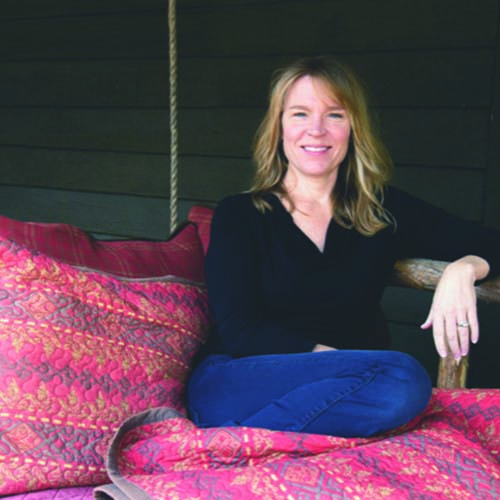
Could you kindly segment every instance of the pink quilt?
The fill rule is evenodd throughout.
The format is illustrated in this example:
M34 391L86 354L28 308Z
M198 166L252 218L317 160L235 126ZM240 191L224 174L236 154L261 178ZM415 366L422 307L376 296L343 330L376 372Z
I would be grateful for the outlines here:
M472 390L435 390L430 406L425 413L407 426L384 436L367 439L347 439L316 435L233 427L200 429L178 413L164 408L149 410L126 421L114 439L108 459L109 474L113 484L95 489L96 498L121 500L214 499L230 500L259 498L263 500L390 499L416 498L421 499L472 500L500 498L500 390Z

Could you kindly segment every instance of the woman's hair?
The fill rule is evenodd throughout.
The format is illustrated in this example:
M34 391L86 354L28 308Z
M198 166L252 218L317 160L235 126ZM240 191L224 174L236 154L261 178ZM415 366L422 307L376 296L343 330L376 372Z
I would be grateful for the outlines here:
M292 85L302 77L309 76L321 81L345 110L351 124L351 135L347 154L340 166L336 183L332 193L333 218L344 227L353 228L362 234L370 236L392 223L390 215L386 213L382 205L384 187L389 179L392 168L392 163L390 157L382 143L376 137L369 112L365 91L361 82L351 71L332 58L326 57L303 58L275 74L271 87L269 108L256 134L254 146L254 157L257 167L251 191L256 207L261 211L271 208L262 197L268 193L275 193L285 198L293 209L293 204L284 188L283 181L287 168L288 162L283 150L281 122L285 98Z

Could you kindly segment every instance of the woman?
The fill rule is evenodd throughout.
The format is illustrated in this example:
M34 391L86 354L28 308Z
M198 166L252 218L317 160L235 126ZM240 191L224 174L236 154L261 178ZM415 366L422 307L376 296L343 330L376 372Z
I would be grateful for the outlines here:
M497 233L463 221L388 186L391 160L374 135L362 86L350 71L329 58L302 59L279 73L273 84L269 108L257 134L254 153L258 168L252 192L228 197L219 204L213 217L210 249L206 261L207 288L217 327L207 346L206 358L196 367L188 386L188 404L191 417L200 426L242 425L343 436L369 436L405 424L427 407L432 387L424 368L409 355L387 350L390 342L378 304L396 258L414 256L453 261L445 270L435 293L433 304L423 328L433 328L435 344L440 355L445 357L448 345L456 358L468 352L469 342L478 342L474 282L487 276L491 266L500 267L500 239Z

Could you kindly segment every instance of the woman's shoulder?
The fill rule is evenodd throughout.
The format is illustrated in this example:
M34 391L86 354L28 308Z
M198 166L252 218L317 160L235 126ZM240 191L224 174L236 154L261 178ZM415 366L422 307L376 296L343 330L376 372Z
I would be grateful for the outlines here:
M228 217L232 218L237 217L244 217L246 218L256 211L251 194L244 191L243 193L233 194L226 196L219 201L215 209L214 217Z
M219 201L216 207L216 213L223 214L236 214L256 217L263 214L265 211L260 210L257 206L254 195L250 192L243 192L226 196ZM273 210L278 203L277 198L272 194L266 194L262 196L262 200L268 205L271 211Z

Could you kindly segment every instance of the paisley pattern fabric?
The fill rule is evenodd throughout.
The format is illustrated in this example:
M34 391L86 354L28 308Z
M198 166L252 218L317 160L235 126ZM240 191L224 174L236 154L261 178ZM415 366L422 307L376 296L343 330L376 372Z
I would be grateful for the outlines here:
M114 484L96 489L96 497L100 499L161 500L179 499L216 500L256 499L269 500L314 500L341 499L357 500L400 499L493 500L500 497L500 390L436 390L426 413L408 425L389 434L369 439L351 439L305 434L230 427L199 429L183 416L171 410L161 409L147 411L126 421L114 439L108 459L109 473Z
M211 322L206 293L203 286L175 278L140 280L124 280L105 274L80 270L38 253L9 240L0 239L0 495L51 487L101 484L107 481L104 459L113 434L124 419L149 408L165 406L184 412L183 394L191 360L206 338Z

